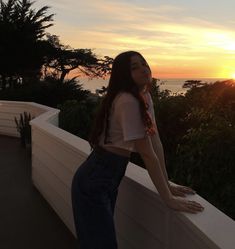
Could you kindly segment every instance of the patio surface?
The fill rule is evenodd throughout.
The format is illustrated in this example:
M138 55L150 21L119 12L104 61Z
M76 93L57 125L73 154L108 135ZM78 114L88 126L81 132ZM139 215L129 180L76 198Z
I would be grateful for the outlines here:
M5 136L0 136L0 249L69 249L77 248L76 240L72 234L37 190L32 183L31 178L31 159L27 154L25 149L21 147L19 139Z

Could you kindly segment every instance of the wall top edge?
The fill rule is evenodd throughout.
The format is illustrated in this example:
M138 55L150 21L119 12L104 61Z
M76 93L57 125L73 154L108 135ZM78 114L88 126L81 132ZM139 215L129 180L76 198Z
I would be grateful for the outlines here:
M17 101L10 101L0 100L0 108L1 106L1 105L5 105L10 106L14 105L25 106L30 106L42 109L43 110L50 111L54 110L55 111L60 109L53 108L45 105L44 105L33 102Z

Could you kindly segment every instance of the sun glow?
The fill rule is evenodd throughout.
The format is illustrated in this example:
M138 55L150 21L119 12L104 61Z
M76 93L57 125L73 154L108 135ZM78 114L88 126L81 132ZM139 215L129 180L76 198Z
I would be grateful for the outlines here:
M232 74L232 79L234 79L235 81L235 73Z

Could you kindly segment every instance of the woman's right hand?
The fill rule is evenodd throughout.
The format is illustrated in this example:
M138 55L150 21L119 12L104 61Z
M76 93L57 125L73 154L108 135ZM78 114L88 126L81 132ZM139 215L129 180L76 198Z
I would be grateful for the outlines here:
M165 202L168 207L175 210L180 211L191 213L195 213L193 214L200 212L204 210L204 208L200 203L193 201L188 200L184 198L178 197L174 197L174 195L171 199Z

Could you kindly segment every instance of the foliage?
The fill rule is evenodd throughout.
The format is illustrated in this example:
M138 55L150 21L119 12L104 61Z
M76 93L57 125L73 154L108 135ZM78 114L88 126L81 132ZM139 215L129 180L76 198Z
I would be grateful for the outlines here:
M90 91L86 90L85 91L79 83L79 82L74 79L68 80L63 83L60 82L60 80L56 80L52 78L49 77L43 81L41 91L42 89L42 93L38 95L39 98L38 103L39 101L46 105L53 107L57 107L57 105L61 104L68 100L72 99L76 99L80 101L85 100L88 96L90 92Z
M79 82L74 79L68 80L63 83L51 77L47 77L45 80L37 81L33 81L26 85L20 85L13 89L7 89L0 91L0 99L20 101L26 101L35 102L57 108L57 104L61 104L67 100L72 99L83 100L87 98L90 92L90 91L83 89Z
M0 77L0 88L6 88L7 86L14 87L15 84L26 81L30 78L39 78L41 67L44 63L45 57L48 51L48 43L41 39L45 35L45 30L52 25L53 14L49 15L45 15L49 7L45 6L37 11L31 8L33 3L28 0L9 0L5 3L1 0L0 3Z
M90 131L95 112L98 105L97 104L99 100L92 98L88 98L88 99L81 101L73 100L69 100L64 103L64 104L59 106L60 110L59 119L59 127L69 132L82 138L87 140L88 138L89 131Z
M26 112L23 112L23 114L20 114L20 118L18 120L15 116L15 121L17 130L19 133L21 138L21 142L24 147L26 147L27 144L31 144L31 131L30 120L34 118L35 117L31 117L31 114Z
M100 96L106 96L104 95L108 92L107 91L108 88L104 86L102 86L101 89L96 89L96 94L98 94Z
M156 121L160 136L162 142L164 146L166 157L167 160L174 151L175 151L179 138L184 134L186 129L185 124L183 120L186 114L190 107L187 101L184 96L180 94L178 95L171 95L169 90L160 91L160 88L158 84L159 80L154 79L152 86L152 96L155 113Z
M59 40L58 36L54 35L47 34L47 40L53 48L50 55L47 56L47 61L44 66L44 76L53 75L58 78L62 83L64 80L66 75L67 75L72 71L76 69L79 73L86 76L91 78L98 77L103 77L107 76L110 72L113 59L110 57L106 56L102 59L97 57L92 51L91 49L74 49L67 45L63 45Z
M32 83L44 78L52 77L63 82L70 71L75 70L91 78L98 77L104 77L108 75L111 69L111 65L113 60L111 57L98 58L91 49L75 49L62 44L59 40L58 36L46 33L46 29L51 26L54 14L47 14L49 7L45 6L36 11L32 7L33 3L29 0L10 0L6 3L0 0L0 52L0 90L10 88L15 89L17 86Z
M206 83L201 82L201 80L186 80L182 87L182 88L186 88L193 89L197 87L205 85Z
M169 171L169 175L172 180L179 183L192 186L197 192L211 203L231 217L235 218L233 197L235 193L234 177L235 151L235 82L225 81L192 88L186 92L185 98L185 102L188 106L179 118L182 125L180 133L175 127L174 123L178 115L177 113L174 119L168 120L172 129L170 132L167 127L163 126L161 133L169 139L162 139L167 157L167 166ZM179 104L176 108L180 109ZM173 101L175 105L178 102Z
M235 130L234 123L232 124L224 118L215 114L207 113L195 109L191 114L191 118L199 120L195 127L191 128L187 132L182 138L178 146L174 160L174 170L171 175L174 180L183 184L189 185L196 189L198 193L215 206L235 219L235 208L232 196L235 196L235 186L234 179L235 171L234 167L235 159Z

